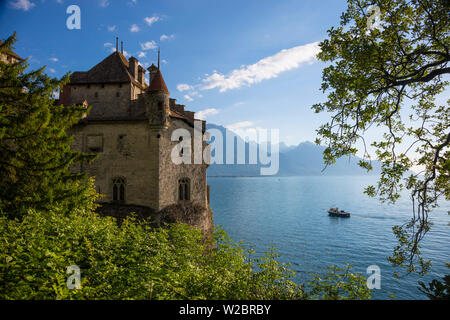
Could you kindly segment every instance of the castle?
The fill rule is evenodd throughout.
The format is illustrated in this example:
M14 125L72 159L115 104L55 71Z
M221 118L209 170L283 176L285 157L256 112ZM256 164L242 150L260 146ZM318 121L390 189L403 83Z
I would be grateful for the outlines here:
M201 126L194 127L194 113L186 110L184 105L177 104L175 99L171 98L160 69L154 65L149 67L149 85L145 79L145 70L134 56L127 59L115 46L117 50L86 72L73 72L68 84L61 91L59 101L62 105L82 104L91 106L91 110L73 129L74 138L73 149L99 155L92 164L82 164L72 170L86 172L94 178L97 192L104 195L100 209L112 215L136 212L140 214L164 212L168 207L173 212L194 205L202 209L197 213L198 217L186 217L186 211L175 214L184 222L199 226L205 230L212 228L212 214L209 208L209 189L206 178L207 164L174 164L170 154L179 141L172 141L171 137L174 130L180 128L186 129L194 137L194 130L205 131L205 121L201 121ZM204 148L207 142L202 142ZM157 219L162 218L156 214Z
M0 53L0 61L1 61L7 64L10 64L18 62L19 60L23 60L20 56L10 49L6 49L3 53ZM0 40L0 45L4 42Z

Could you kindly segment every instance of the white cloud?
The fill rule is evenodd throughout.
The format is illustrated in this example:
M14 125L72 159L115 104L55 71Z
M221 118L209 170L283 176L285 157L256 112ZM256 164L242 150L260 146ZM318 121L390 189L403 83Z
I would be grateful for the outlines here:
M174 39L175 36L173 34L169 35L163 34L162 36L161 34L160 41L170 40Z
M239 69L235 69L226 75L219 73L216 71L202 80L202 84L199 86L201 90L208 90L218 88L220 92L240 88L244 86L249 86L267 79L276 78L280 73L298 68L302 64L308 62L313 62L317 54L320 50L317 42L288 49L284 49L274 55L262 59L251 65L243 66Z
M108 26L107 29L109 32L113 32L117 30L117 29L116 25L112 25L114 26Z
M133 24L130 29L131 32L136 32L140 31L140 29L137 24Z
M219 110L214 108L207 108L209 109L202 110L195 113L195 116L196 118L201 120L205 120L207 116L214 115L219 113Z
M52 73L56 73L56 70L52 68L49 68L49 71Z
M107 43L104 43L104 47L112 47L113 45L113 44L109 42L105 42Z
M183 96L185 99L191 102L194 100L193 98L186 94L186 95Z
M104 7L108 7L110 3L109 4L109 0L100 0L99 2L99 6Z
M142 50L147 51L145 50L156 49L157 47L157 45L155 41L153 40L151 41L149 41L144 43L140 43L141 47Z
M49 58L49 60L55 62L59 61L59 59L55 57L51 57L53 58Z
M144 19L146 23L150 26L160 20L160 17L155 15L151 17L145 17Z
M250 127L254 125L254 123L250 121L241 121L243 122L239 122L231 124L225 127L230 130L234 130L244 128Z
M178 84L177 86L177 90L181 92L189 90L192 90L193 88L193 87L187 84Z
M27 11L35 6L36 5L32 2L28 0L18 0L14 1L11 1L10 4L14 9L22 10Z
M146 57L146 53L142 51L141 51L139 52L138 53L138 58L142 58Z

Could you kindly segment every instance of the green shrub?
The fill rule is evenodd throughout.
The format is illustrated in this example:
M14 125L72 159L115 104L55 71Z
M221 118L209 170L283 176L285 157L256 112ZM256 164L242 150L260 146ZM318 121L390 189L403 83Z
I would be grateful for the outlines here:
M313 279L308 283L310 290L308 293L309 297L313 299L334 300L348 300L367 299L371 299L370 289L366 286L366 278L360 273L354 273L350 272L353 266L348 263L344 269L336 266L330 266L326 276L314 275Z
M216 248L209 251L200 231L183 224L172 224L166 228L151 229L147 224L129 218L119 227L113 218L101 217L89 211L66 213L55 210L42 212L31 210L20 219L13 220L0 216L0 299L296 299L304 297L302 288L289 280L293 273L287 266L276 261L276 253L270 252L261 259L253 258L253 252L244 248L241 244L235 244L219 227L215 234ZM81 289L69 290L66 284L67 279L66 268L71 265L77 265L81 270Z

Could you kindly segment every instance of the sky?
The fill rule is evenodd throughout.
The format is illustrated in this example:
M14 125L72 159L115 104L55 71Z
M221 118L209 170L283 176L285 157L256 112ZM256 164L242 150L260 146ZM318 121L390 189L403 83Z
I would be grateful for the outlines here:
M317 44L326 37L326 31L332 26L338 24L340 15L346 8L346 2L340 0L318 1L282 1L248 0L244 1L180 0L151 1L143 0L2 0L0 6L0 38L4 39L17 30L16 52L23 57L30 57L30 67L34 69L47 64L47 73L59 78L69 71L86 71L110 54L115 48L115 37L124 42L125 55L136 57L145 68L157 61L157 46L161 48L161 70L172 97L202 118L209 122L233 128L257 127L280 130L280 140L290 145L315 138L315 130L328 119L328 115L317 115L311 109L312 104L325 100L320 89L323 64L314 58L318 50ZM80 7L81 28L69 30L65 22L71 15L65 11L74 4Z
M157 61L157 49L161 48L161 69L172 98L176 98L178 103L186 105L188 110L195 111L197 117L234 130L252 128L279 129L280 140L288 145L296 145L304 141L314 141L320 125L329 121L330 115L325 113L317 114L310 107L315 103L325 101L325 95L320 91L322 72L325 64L314 58L318 51L318 43L327 37L327 30L339 24L341 14L346 8L346 0L240 0L78 0L0 0L0 39L6 39L13 31L17 31L18 42L15 50L21 57L29 57L30 68L34 69L46 65L48 74L59 77L70 71L86 71L109 55L115 48L115 37L124 42L124 55L136 57L145 68ZM77 5L80 9L80 29L69 30L66 23L72 12L66 13L69 5ZM367 141L376 139L380 132L375 132Z

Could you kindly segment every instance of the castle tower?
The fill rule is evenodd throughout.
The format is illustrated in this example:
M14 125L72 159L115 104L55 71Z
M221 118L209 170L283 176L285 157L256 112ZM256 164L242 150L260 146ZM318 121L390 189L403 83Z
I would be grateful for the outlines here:
M149 86L146 91L146 104L147 114L152 116L149 117L150 125L155 127L162 128L168 128L168 123L170 111L170 103L169 98L170 94L165 83L162 75L159 68L154 75L153 79L151 81Z

